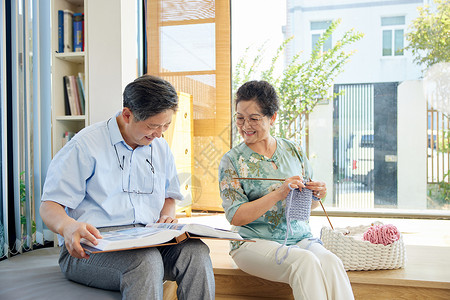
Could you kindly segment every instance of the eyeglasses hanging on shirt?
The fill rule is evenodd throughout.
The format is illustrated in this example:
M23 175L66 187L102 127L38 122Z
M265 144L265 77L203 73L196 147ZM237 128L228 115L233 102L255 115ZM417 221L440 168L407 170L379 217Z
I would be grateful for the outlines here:
M127 193L142 194L152 194L154 189L155 173L155 169L153 165L153 146L150 146L150 161L147 157L144 162L147 167L143 170L138 168L139 171L144 172L141 176L136 176L135 180L139 181L139 184L137 184L137 188L131 190L129 187L129 181L125 180L124 176L130 177L132 175L125 174L125 155L122 156L122 162L120 159L118 151L115 144L114 147L119 166L122 171L122 191ZM151 181L149 185L148 183L149 179ZM144 171L148 168L148 172Z

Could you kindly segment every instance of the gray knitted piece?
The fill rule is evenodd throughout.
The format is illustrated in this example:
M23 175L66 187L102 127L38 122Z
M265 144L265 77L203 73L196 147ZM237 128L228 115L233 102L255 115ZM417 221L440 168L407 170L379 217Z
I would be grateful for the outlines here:
M319 201L321 200L314 196L312 190L306 188L302 188L302 190L294 189L289 186L291 190L286 198L286 207L285 214L287 226L286 234L284 243L277 249L276 256L276 260L279 265L287 258L290 248L295 246L290 246L285 254L282 258L278 259L278 253L281 248L286 245L288 236L292 231L290 224L292 220L308 221L310 216L311 210L311 206L312 200Z
M286 219L288 224L290 224L290 221L295 220L308 221L310 216L312 199L313 195L311 190L304 188L301 191L298 189L291 190L286 199Z

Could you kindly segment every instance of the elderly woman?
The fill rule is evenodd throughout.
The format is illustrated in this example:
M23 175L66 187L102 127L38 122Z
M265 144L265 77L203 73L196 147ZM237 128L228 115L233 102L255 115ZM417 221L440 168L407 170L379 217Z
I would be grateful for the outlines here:
M306 181L312 177L312 170L302 149L294 143L285 139L272 136L269 130L276 120L278 107L278 97L273 87L265 81L250 81L241 86L236 93L236 123L238 130L244 141L225 154L220 162L219 173L220 191L226 216L229 222L238 229L239 233L245 238L256 242L232 242L230 255L239 267L247 273L269 280L288 283L292 288L295 299L354 299L351 286L340 259L321 245L320 240L313 238L307 221L293 220L289 224L291 230L287 236L287 223L285 215L286 200L291 188L310 189L317 198L322 199L327 194L324 182ZM282 178L285 182L265 180L249 180L236 178ZM312 210L318 205L318 201L312 201ZM286 259L279 261L276 257L283 254Z

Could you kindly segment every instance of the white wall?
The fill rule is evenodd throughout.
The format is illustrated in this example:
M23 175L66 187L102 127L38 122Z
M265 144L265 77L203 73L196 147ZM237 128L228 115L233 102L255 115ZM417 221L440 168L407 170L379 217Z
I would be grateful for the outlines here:
M87 0L85 7L85 17L87 21L87 52L89 95L89 125L107 119L122 108L122 96L123 90L127 84L136 78L137 70L137 32L136 25L137 13L135 0Z
M403 209L427 209L427 204L426 196L427 188L427 142L426 138L427 134L427 104L423 94L422 81L407 81L400 84L398 88L398 188L398 208Z
M335 83L357 83L390 82L419 79L421 75L420 67L414 64L411 53L406 51L404 56L382 57L382 34L381 17L405 16L405 33L412 20L418 16L416 7L422 5L422 1L406 4L401 4L397 1L382 0L378 1L361 0L347 1L325 0L308 1L302 0L288 0L287 36L295 35L294 49L290 49L289 53L292 55L303 50L302 59L308 59L312 49L310 27L310 21L323 21L341 19L341 23L332 35L333 45L342 36L344 32L352 28L365 34L364 38L350 45L347 50L358 50L344 67L344 71L337 79Z

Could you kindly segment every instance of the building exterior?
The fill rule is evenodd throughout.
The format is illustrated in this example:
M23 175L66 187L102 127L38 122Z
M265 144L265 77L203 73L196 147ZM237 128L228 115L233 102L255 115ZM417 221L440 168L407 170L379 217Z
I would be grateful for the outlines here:
M326 41L322 50L326 51L347 31L352 28L365 34L362 39L348 46L348 51L357 50L335 82L334 92L344 91L343 95L326 104L317 106L309 118L309 155L316 172L316 176L327 183L330 198L327 205L345 209L395 208L422 209L426 208L426 156L420 151L412 151L404 144L398 146L399 141L406 142L402 137L409 132L423 133L423 142L421 138L415 143L426 150L426 100L422 94L417 95L406 92L404 88L400 88L403 83L413 81L416 87L422 75L422 68L415 64L410 51L403 50L406 45L405 35L409 25L418 15L417 7L422 6L428 2L419 0L381 0L377 1L363 0L344 1L322 0L311 1L299 0L287 0L287 23L284 29L286 38L294 36L293 42L288 45L286 59L290 60L295 54L301 52L301 59L308 59L316 42L328 27L332 20L341 19L341 23L333 33L331 40ZM413 201L405 201L402 197L408 194L412 181L421 193L415 195ZM423 120L415 123L408 116L408 102L417 106L409 109ZM355 136L365 137L365 143L352 141ZM404 161L416 161L415 168ZM360 134L370 132L370 136ZM399 167L406 167L400 171Z
M310 54L317 36L323 33L327 27L327 23L332 20L341 19L341 23L333 34L331 43L335 42L346 31L352 28L365 34L364 38L349 47L358 50L352 57L350 62L346 65L345 70L337 79L336 83L346 83L399 82L407 80L416 80L421 77L421 68L414 63L410 52L401 50L406 44L404 35L408 30L408 25L418 16L417 7L426 4L427 0L354 0L350 1L346 0L287 0L287 22L285 30L286 37L294 36L294 41L288 50L289 58L296 53L303 52L302 57L307 58Z

